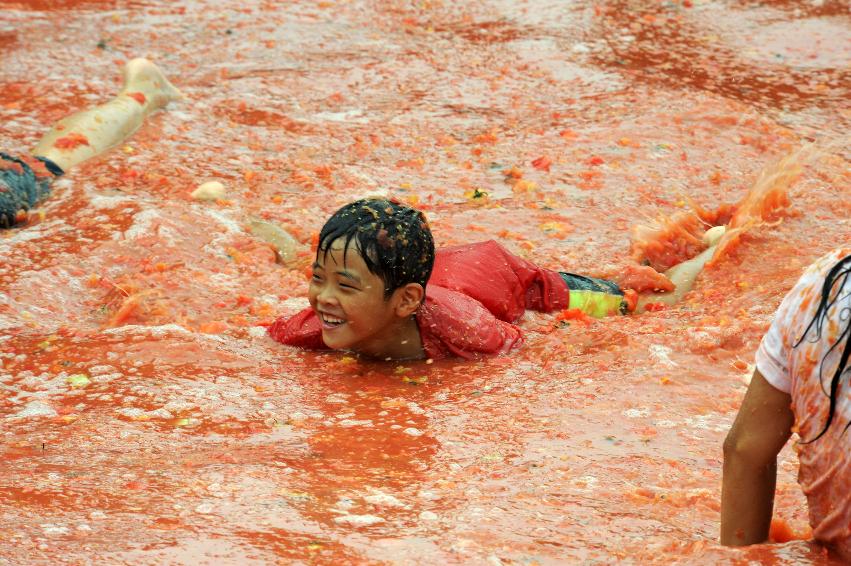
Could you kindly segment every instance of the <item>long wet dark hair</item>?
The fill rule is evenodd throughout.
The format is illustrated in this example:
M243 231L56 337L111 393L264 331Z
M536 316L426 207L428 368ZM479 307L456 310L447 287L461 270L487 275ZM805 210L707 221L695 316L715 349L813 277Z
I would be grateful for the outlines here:
M851 255L847 255L835 264L828 273L822 286L820 301L815 314L801 337L793 347L797 347L804 339L811 329L815 328L816 334L813 342L818 341L821 337L824 324L832 307L849 296L851 291L842 292L851 273ZM819 379L822 384L822 372L825 362L832 352L841 347L841 353L839 362L830 382L830 390L825 392L830 401L828 416L824 427L818 435L805 443L814 442L825 434L835 418L842 376L846 369L851 353L851 307L846 306L840 308L837 314L840 324L844 322L844 326L836 340L830 347L821 362L819 373ZM843 433L851 426L851 420L844 428ZM835 286L837 291L832 293Z

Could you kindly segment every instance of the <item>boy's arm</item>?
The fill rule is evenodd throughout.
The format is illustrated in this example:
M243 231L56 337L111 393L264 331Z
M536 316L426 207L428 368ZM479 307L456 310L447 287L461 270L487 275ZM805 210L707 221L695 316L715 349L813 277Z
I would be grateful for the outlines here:
M775 388L756 369L741 407L724 443L724 456L721 513L721 528L720 543L729 546L742 546L767 541L772 514L776 479L776 457L790 436L794 420L790 395Z

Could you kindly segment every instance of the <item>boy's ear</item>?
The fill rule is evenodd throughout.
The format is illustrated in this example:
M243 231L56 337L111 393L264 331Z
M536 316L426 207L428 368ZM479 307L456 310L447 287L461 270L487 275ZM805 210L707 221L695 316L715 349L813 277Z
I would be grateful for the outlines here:
M409 283L396 290L398 301L396 308L396 314L401 317L407 317L413 314L421 304L424 297L424 288L419 283Z

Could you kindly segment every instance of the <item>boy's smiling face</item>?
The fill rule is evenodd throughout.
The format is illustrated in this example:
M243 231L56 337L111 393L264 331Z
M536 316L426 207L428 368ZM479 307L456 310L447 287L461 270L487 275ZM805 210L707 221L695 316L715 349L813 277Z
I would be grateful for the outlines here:
M354 242L350 243L348 250L344 251L344 241L339 239L331 243L327 252L320 250L316 258L308 294L309 301L321 324L323 341L329 348L356 351L380 358L389 357L396 358L417 357L415 352L421 352L418 329L412 315L418 304L412 306L407 288L413 285L422 291L421 286L412 283L395 291L385 299L385 285L383 280L369 270Z

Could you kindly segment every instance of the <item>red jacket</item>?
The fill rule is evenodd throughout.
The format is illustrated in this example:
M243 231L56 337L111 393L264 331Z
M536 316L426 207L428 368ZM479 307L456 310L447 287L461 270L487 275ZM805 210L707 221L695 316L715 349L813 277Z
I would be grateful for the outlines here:
M443 248L437 251L433 271L426 288L426 299L415 314L425 354L428 358L437 359L453 356L472 358L478 354L502 354L522 342L521 332L513 323L528 309L546 312L568 308L569 292L559 273L539 267L510 253L494 240L480 243ZM309 349L327 349L322 340L320 323L312 309L308 308L288 319L278 318L268 330L271 337L282 343Z

